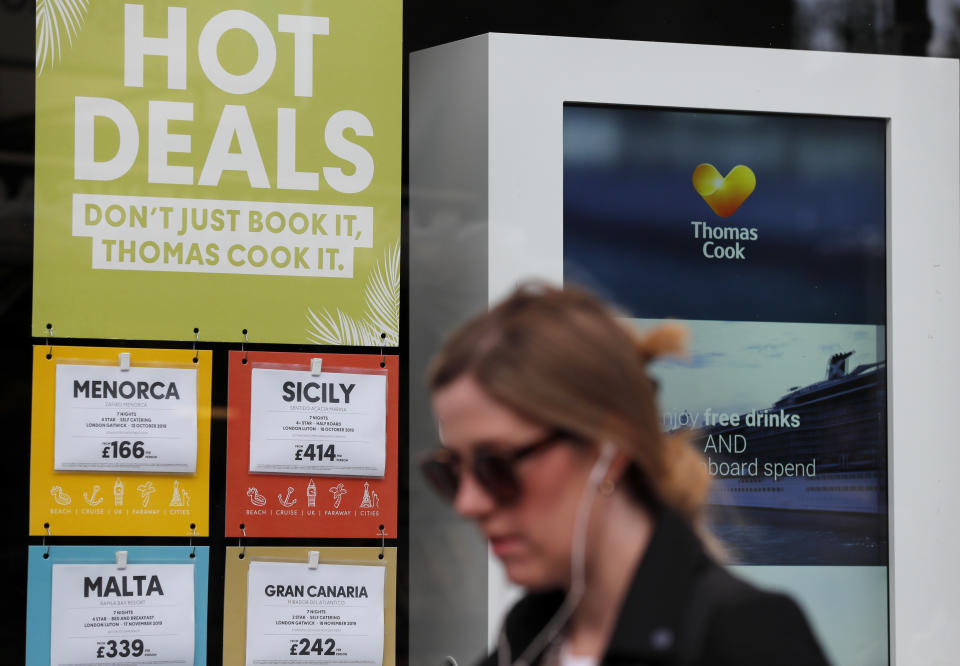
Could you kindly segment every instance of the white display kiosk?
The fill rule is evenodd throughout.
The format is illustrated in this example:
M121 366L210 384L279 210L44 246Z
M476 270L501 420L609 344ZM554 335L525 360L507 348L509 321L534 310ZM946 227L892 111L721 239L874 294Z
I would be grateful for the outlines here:
M954 512L960 509L960 487L952 478L960 466L960 451L955 445L955 403L960 393L960 156L957 60L932 59L496 34L488 34L412 54L410 66L410 249L411 431L412 457L432 447L433 427L422 379L429 356L444 334L467 315L498 300L523 279L534 277L563 282L563 104L576 103L887 119L887 307L889 511L889 637L882 627L857 641L848 637L865 628L840 622L851 610L842 587L830 584L827 570L794 591L837 666L883 663L887 653L895 665L954 663L958 646L953 624L960 615L960 582L954 563L960 547ZM515 595L492 560L482 572L483 546L475 535L430 497L411 467L411 661L438 664L444 655L471 662L497 634L502 617ZM442 557L434 551L442 543L449 549Z

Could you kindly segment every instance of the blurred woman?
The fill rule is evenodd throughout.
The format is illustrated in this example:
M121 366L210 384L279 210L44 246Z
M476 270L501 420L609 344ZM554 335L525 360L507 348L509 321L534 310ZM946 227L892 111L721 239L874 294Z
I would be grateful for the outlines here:
M535 285L522 287L497 306L464 325L449 338L436 357L428 375L442 448L421 464L426 477L461 515L476 522L511 579L529 592L509 613L496 650L485 663L495 665L589 666L623 664L815 666L827 663L798 607L785 596L762 592L724 571L710 555L702 522L709 477L699 453L682 437L665 435L661 429L654 382L647 373L647 364L659 355L683 351L683 329L668 325L639 337L606 306L584 291Z

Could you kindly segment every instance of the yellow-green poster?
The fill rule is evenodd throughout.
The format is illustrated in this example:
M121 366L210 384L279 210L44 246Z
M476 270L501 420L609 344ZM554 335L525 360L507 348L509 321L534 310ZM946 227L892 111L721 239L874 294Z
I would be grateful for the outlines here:
M265 342L364 345L397 345L399 309L401 90L401 0L206 0L202 2L37 0L35 276L33 333L37 336L101 338L238 341Z

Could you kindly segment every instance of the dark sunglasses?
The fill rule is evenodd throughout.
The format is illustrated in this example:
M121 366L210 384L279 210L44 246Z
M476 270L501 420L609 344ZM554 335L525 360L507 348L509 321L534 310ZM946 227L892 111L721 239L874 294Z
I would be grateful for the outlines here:
M473 450L471 462L465 462L459 454L448 449L440 449L421 461L420 465L423 475L438 494L448 501L452 501L457 495L464 467L469 467L471 473L479 485L500 505L505 506L517 502L521 493L521 486L514 467L519 461L564 439L575 439L574 435L561 430L553 430L540 439L508 453L497 452L493 447L485 445L478 446Z

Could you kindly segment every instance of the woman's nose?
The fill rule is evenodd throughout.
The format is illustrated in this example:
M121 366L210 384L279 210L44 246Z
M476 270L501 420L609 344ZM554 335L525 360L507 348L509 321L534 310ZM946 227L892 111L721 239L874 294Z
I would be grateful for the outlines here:
M496 503L486 490L480 485L469 471L464 470L453 504L454 509L463 517L478 520L488 516L496 507Z

